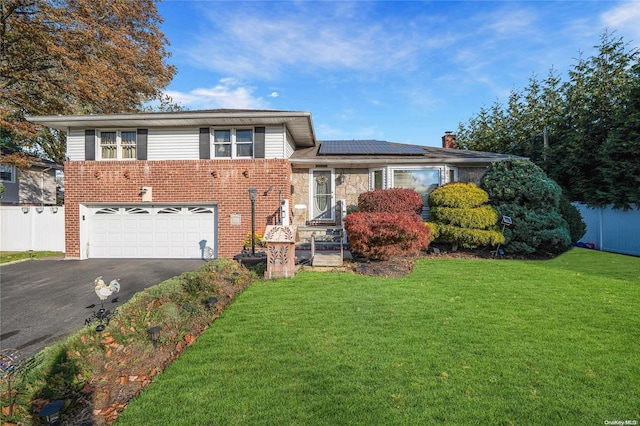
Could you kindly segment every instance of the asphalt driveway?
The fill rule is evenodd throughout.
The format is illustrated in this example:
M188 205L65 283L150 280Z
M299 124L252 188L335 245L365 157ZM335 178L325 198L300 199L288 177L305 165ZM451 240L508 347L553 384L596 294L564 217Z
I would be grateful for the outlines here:
M46 346L85 326L85 319L91 316L95 308L86 308L93 304L100 308L100 301L94 291L94 279L101 276L107 284L114 279L118 279L121 285L121 291L109 298L105 304L105 308L113 309L130 299L135 293L182 273L194 270L203 264L203 260L149 259L90 259L81 261L75 260L35 260L0 266L0 349L14 348L19 350L25 358L34 354ZM110 303L115 296L119 299L117 303Z

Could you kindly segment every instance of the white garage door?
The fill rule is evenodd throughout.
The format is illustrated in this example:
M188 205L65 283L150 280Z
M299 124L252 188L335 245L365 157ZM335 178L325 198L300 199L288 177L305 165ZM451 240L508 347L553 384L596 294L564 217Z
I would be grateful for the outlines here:
M214 254L216 245L215 238L216 210L215 206L166 206L138 207L115 206L111 207L93 207L89 209L90 225L89 257L94 258L205 258Z

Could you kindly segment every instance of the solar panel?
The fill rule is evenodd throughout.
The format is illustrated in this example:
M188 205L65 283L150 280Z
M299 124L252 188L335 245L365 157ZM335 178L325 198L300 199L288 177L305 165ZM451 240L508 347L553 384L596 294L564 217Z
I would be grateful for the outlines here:
M332 140L328 141L322 141L317 155L423 155L427 152L421 147L416 145L408 145L376 140Z

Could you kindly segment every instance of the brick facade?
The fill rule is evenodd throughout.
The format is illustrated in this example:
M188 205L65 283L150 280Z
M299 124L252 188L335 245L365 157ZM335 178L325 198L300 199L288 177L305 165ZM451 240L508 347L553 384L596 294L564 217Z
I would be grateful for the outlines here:
M65 163L65 173L66 257L71 258L80 258L80 205L93 203L110 204L136 204L142 201L140 189L144 187L152 187L152 204L173 203L216 203L218 216L217 247L218 257L230 258L241 251L243 241L251 228L251 203L249 199L248 188L255 187L258 191L258 198L255 203L256 215L256 232L262 233L267 225L276 223L279 206L279 191L282 190L282 199L291 199L291 168L287 159L274 159L268 160L252 159L248 160L184 160L162 161L74 161ZM231 214L241 214L241 225L231 225Z

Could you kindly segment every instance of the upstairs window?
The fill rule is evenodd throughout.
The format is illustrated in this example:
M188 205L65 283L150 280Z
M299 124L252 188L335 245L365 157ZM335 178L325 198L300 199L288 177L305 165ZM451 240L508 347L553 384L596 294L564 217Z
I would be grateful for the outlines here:
M99 131L99 147L100 159L105 160L128 159L136 160L136 151L137 133L135 130L131 131L126 131Z
M236 157L253 157L253 130L242 129L240 130L236 130Z
M15 166L10 164L0 164L0 181L12 183L15 182Z
M215 157L230 158L231 156L231 130L214 130L214 147Z
M253 158L254 140L254 133L253 129L217 129L213 131L213 146L215 158Z

